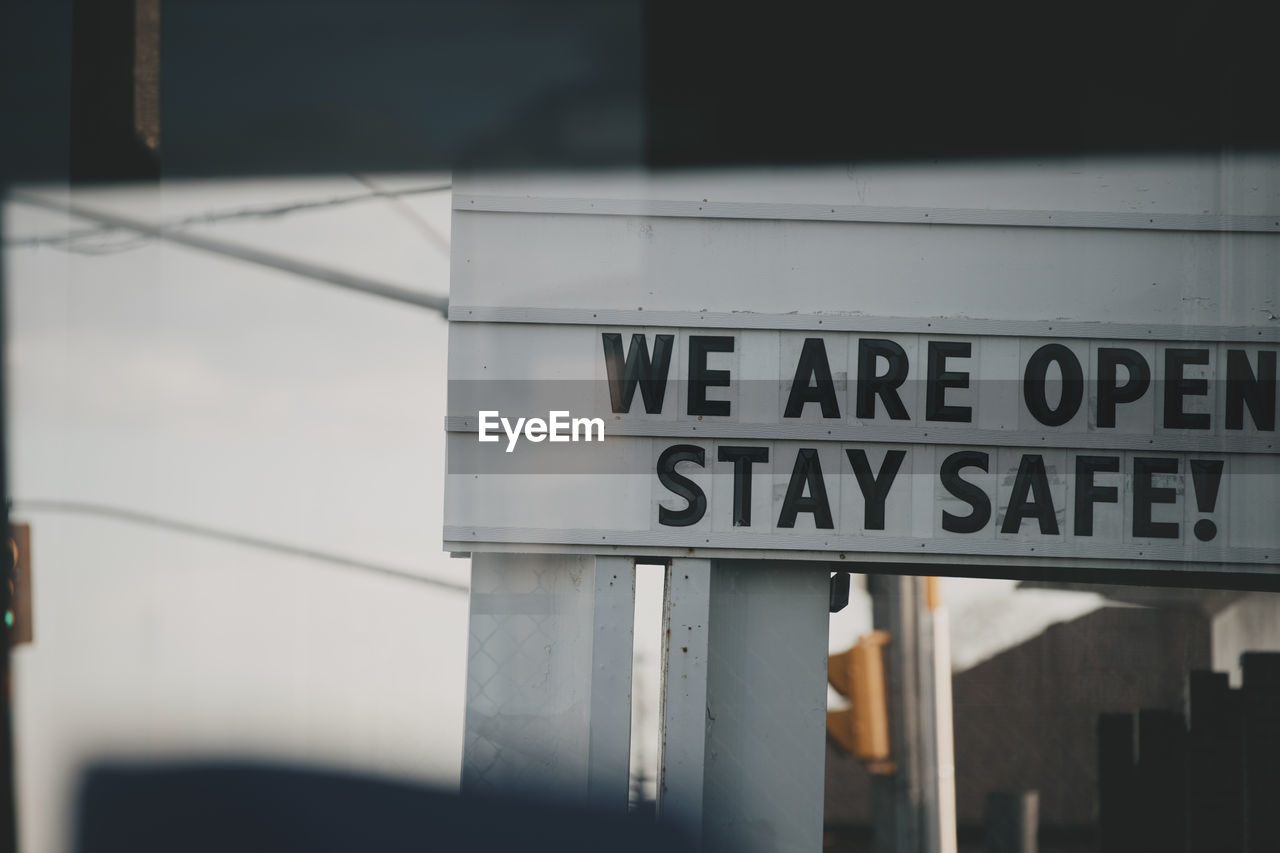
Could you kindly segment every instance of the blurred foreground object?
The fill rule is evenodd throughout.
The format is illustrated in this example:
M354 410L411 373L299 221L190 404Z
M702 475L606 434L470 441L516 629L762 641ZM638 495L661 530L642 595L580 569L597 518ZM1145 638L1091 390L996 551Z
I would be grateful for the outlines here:
M282 2L234 3L22 0L4 7L4 89L0 91L0 172L22 181L53 180L71 170L86 179L267 174L310 174L337 171L390 172L471 164L486 167L774 165L846 161L1275 149L1280 134L1271 103L1272 40L1262 4L1129 5L1091 1L1009 38L1009 23L1023 20L1022 4L854 4L767 15L685 4L561 0L530 5L506 0L418 3L338 0L304 5Z
M88 770L79 794L75 849L79 853L175 851L271 851L275 853L374 850L386 853L397 851L558 851L661 851L672 853L690 849L669 827L534 799L462 797L410 783L351 775L332 771L243 763L158 765L101 765Z

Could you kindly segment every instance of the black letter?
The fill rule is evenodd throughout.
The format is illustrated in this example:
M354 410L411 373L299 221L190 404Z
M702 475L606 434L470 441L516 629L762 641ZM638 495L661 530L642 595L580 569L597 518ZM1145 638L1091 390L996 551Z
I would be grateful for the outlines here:
M1253 374L1246 351L1233 349L1228 351L1226 372L1227 376L1225 420L1227 429L1243 429L1243 409L1246 402L1258 430L1274 431L1275 426L1277 368L1277 355L1275 350L1259 351L1258 356L1258 373Z
M734 352L734 338L730 336L700 336L694 335L689 337L689 377L687 395L687 408L690 415L728 416L730 412L730 401L711 401L706 399L706 388L716 386L728 386L730 382L730 372L723 370L708 370L706 364L706 357L708 352Z
M801 448L798 453L777 525L781 528L793 528L798 512L813 512L816 527L820 529L833 529L834 527L817 450L812 448ZM810 497L802 497L807 484Z
M1164 424L1165 428L1210 429L1210 415L1206 413L1188 413L1183 411L1183 400L1185 396L1200 396L1208 393L1208 381L1204 379L1188 379L1183 376L1184 365L1209 365L1210 355L1208 349L1169 349L1165 350L1164 400Z
M756 462L768 462L769 451L767 447L727 446L720 446L718 450L718 461L723 462L733 461L734 465L734 485L733 526L751 526L751 505L752 493L751 472L752 464Z
M1157 458L1135 457L1133 491L1134 499L1132 529L1132 536L1159 538L1179 538L1179 526L1178 522L1154 522L1151 518L1152 505L1156 503L1174 503L1176 499L1176 489L1171 487L1154 487L1152 480L1154 474L1177 474L1179 461L1175 458Z
M971 408L966 406L945 405L945 392L947 388L969 388L969 375L965 372L945 371L946 360L951 357L971 357L971 343L966 341L928 341L927 357L926 419L933 421L960 422L971 422Z
M1081 366L1074 353L1067 347L1057 342L1040 346L1029 360L1024 373L1023 389L1024 399L1028 409L1040 423L1051 426L1061 426L1072 419L1080 407L1084 392L1084 378ZM1052 360L1058 363L1062 378L1062 389L1057 408L1050 410L1045 393L1047 367Z
M846 449L846 454L852 466L864 499L864 530L883 530L885 526L885 503L888 493L906 455L904 450L888 450L877 475L872 474L865 449Z
M1093 513L1093 504L1099 502L1118 503L1118 488L1113 486L1096 486L1094 482L1094 474L1098 472L1118 472L1120 468L1120 458L1112 456L1083 456L1076 457L1074 508L1075 512L1074 533L1078 536L1092 536L1094 524Z
M804 404L808 402L820 402L823 418L840 418L840 412L833 379L826 352L823 338L806 338L800 355L784 412L784 417L797 418L801 416ZM809 386L811 376L816 380L816 386Z
M1000 532L1007 534L1018 534L1023 518L1037 517L1041 534L1056 535L1059 531L1046 471L1042 456L1038 454L1023 454L1012 490L1007 511ZM1033 496L1031 500L1027 500L1029 491Z
M692 445L674 445L663 451L657 462L657 474L662 485L689 503L683 510L670 510L659 504L659 524L678 527L694 525L704 517L707 505L705 494L697 484L675 470L679 462L693 462L702 467L705 463L704 448Z
M613 413L629 413L637 382L639 384L646 412L650 414L660 413L663 405L674 336L660 334L656 336L652 363L644 334L633 334L625 363L622 356L621 335L617 333L602 333L604 354Z
M863 419L872 419L875 415L875 396L879 395L891 419L910 419L897 390L905 381L908 371L908 359L902 347L892 340L882 339L859 339L856 417ZM888 363L887 372L882 376L876 376L877 357L884 357Z
M988 472L989 453L977 451L958 451L945 458L940 467L940 481L949 493L973 506L973 512L964 517L956 516L944 510L942 514L942 526L944 530L956 533L973 533L983 529L991 518L991 506L988 496L980 487L961 478L959 472L966 467L975 467Z
M1126 348L1098 348L1097 404L1097 426L1101 428L1115 428L1116 404L1133 402L1141 398L1150 386L1150 366L1139 352ZM1128 375L1124 386L1116 386L1118 364L1126 368Z

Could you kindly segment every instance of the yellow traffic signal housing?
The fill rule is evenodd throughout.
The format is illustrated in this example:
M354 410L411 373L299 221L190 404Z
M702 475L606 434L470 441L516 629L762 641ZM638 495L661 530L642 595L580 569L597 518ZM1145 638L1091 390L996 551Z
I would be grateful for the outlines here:
M891 774L896 768L890 760L890 746L883 655L883 648L891 639L887 632L878 630L865 635L848 651L828 657L829 684L850 702L850 709L827 712L827 733L839 746L865 763L872 773Z
M10 647L31 642L33 638L31 583L31 546L30 525L23 523L13 523L11 527L11 535L9 541L11 562L8 580L9 590L9 609L4 613Z

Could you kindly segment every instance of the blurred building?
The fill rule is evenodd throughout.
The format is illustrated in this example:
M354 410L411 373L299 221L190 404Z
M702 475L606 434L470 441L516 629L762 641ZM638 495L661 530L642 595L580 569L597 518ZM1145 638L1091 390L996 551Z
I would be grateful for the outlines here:
M1039 635L953 675L957 815L962 849L980 849L986 799L990 792L1039 791L1040 848L1045 851L1094 850L1098 811L1097 792L1098 759L1097 722L1099 714L1154 709L1181 711L1184 707L1188 671L1210 669L1230 672L1238 685L1240 652L1280 649L1280 595L1179 589L1080 586L1106 595L1120 606L1107 606L1070 621L1052 625ZM826 774L826 820L833 849L870 849L871 781L862 765L829 744Z

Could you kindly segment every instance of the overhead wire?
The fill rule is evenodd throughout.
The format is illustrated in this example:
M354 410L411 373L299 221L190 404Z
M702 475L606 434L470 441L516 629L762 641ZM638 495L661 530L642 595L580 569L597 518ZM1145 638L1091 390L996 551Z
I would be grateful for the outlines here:
M385 190L370 177L359 173L352 173L353 178L371 190L373 197L383 198L405 219L409 222L432 243L447 255L450 251L450 241L445 235L432 225L406 202L405 198L409 193Z
M11 507L32 512L46 512L92 516L157 528L290 556L303 558L418 583L453 592L466 593L469 589L468 585L420 574L407 569L379 564L367 560L277 541L254 535L236 532L141 511L88 501L48 499L16 499L11 502Z
M388 190L375 186L368 178L354 174L355 179L369 188L370 192L333 197L314 201L300 201L274 205L239 207L205 212L157 223L156 227L168 230L177 230L193 226L215 224L247 219L274 219L298 212L306 212L344 206L367 201L385 200L412 210L403 202L403 198L440 192L453 188L451 182L394 190ZM3 244L5 248L67 247L85 239L102 236L121 229L100 224L93 227L66 230L38 236L7 239ZM440 239L442 235L431 233L432 242L447 252L449 243Z
M436 245L448 250L448 241L399 199L404 196L441 191L452 187L451 183L394 191L385 190L358 174L354 176L373 192L312 202L299 202L262 208L243 208L188 217L159 225L93 208L77 202L48 199L28 192L10 192L9 199L31 206L62 211L97 223L99 227L61 234L56 239L67 242L120 229L145 237L162 240L251 263L379 297L433 310L447 317L447 298L427 294L270 252L217 239L181 232L181 227L246 218L271 218L298 211L338 206L364 200L385 199L403 206L397 208L414 220ZM377 564L369 561L149 513L98 503L71 500L25 499L12 502L13 506L36 511L89 515L153 527L370 572L421 583L456 592L468 592L466 585L426 576L405 569ZM5 244L7 248L52 244L56 238L32 238Z
M216 238L193 234L91 207L79 202L62 199L49 199L29 192L11 191L9 198L22 204L63 212L113 228L126 230L144 236L257 265L369 295L430 310L447 317L448 297L427 293L272 252Z

